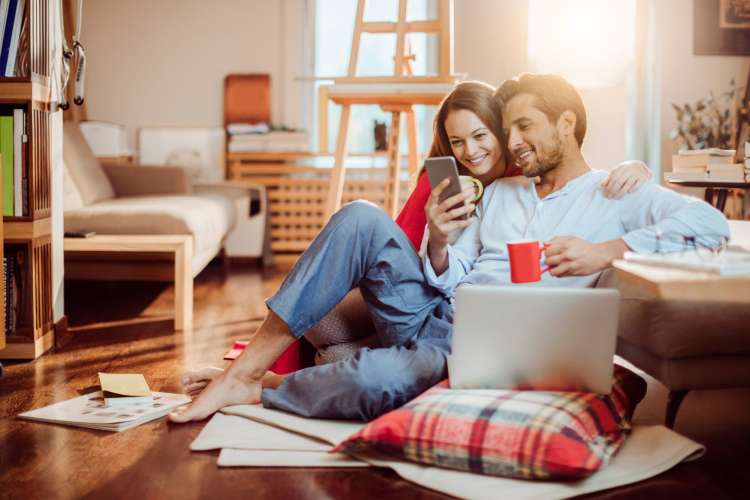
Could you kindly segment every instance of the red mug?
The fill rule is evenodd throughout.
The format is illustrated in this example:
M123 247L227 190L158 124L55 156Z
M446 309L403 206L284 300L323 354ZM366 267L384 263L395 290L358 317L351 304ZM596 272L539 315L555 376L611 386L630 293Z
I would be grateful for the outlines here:
M541 280L541 275L549 270L549 266L541 269L540 261L544 250L550 246L546 243L540 245L538 241L534 240L516 240L507 243L511 274L511 283L521 283L536 282Z

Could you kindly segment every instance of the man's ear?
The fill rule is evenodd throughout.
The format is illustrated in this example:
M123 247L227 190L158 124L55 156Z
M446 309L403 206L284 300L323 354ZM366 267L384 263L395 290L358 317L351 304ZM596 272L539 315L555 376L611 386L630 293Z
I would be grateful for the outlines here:
M557 123L558 129L561 135L565 136L574 135L577 118L574 112L570 110L564 110L560 116Z

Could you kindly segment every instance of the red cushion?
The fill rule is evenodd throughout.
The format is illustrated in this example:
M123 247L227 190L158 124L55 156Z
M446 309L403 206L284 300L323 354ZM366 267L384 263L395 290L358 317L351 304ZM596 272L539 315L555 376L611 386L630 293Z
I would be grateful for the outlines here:
M490 475L529 479L570 479L588 476L606 464L623 442L630 430L630 417L635 407L645 394L646 384L639 376L622 367L615 366L615 381L611 395L598 395L593 393L495 390L451 390L445 380L401 408L381 416L339 445L334 451L361 453L371 449L420 463Z

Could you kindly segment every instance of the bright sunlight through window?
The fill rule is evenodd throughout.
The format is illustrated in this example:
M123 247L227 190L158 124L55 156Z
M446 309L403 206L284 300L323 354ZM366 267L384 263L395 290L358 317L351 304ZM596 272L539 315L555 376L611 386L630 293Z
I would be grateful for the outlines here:
M634 50L634 38L635 0L529 0L529 35L528 50L530 70L534 72L558 73L580 88L598 88L615 86L622 83L627 69L633 58Z

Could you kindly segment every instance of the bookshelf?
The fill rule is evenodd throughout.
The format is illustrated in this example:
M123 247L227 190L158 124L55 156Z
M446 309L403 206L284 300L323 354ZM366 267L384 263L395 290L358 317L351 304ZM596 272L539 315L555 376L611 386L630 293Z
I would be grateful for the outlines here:
M3 324L2 330L5 334L5 346L0 352L0 359L35 359L52 347L54 339L52 284L51 203L51 144L50 125L54 104L50 99L51 33L51 3L44 0L26 0L23 17L28 29L28 42L17 57L27 59L28 76L0 78L0 114L6 114L14 109L22 109L25 114L25 133L27 137L25 161L27 191L25 215L4 216L0 228L3 243L2 250L8 267L13 267L17 284L13 289L15 308L15 329L7 331ZM0 293L5 293L5 286Z

